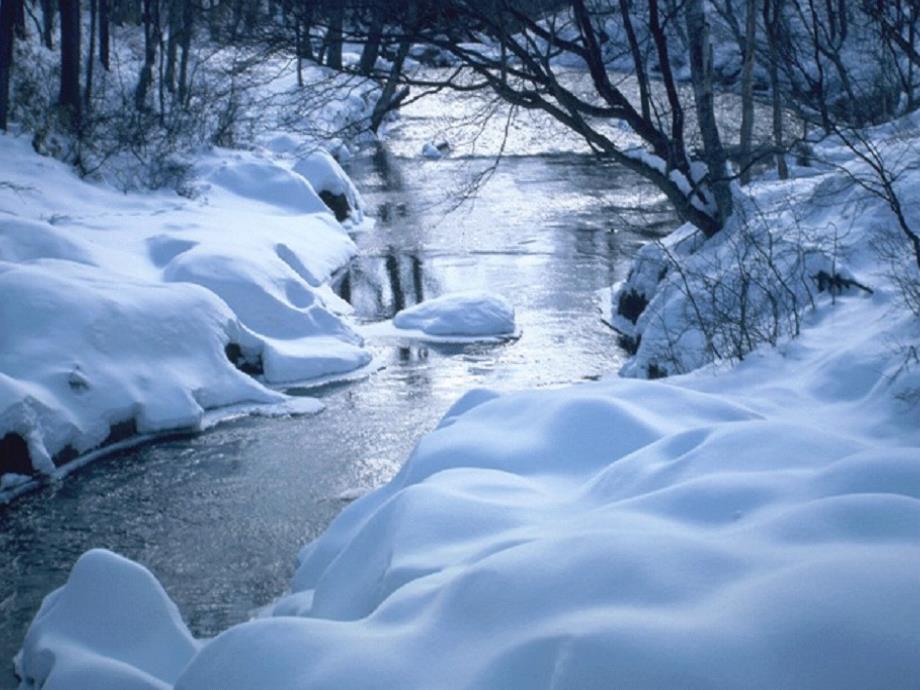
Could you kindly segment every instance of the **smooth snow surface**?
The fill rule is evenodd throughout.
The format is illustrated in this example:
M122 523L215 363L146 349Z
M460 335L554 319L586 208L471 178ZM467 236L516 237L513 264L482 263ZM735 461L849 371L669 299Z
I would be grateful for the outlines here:
M504 297L481 291L466 291L441 295L400 311L392 320L365 326L360 330L366 337L389 338L403 338L436 342L468 342L506 340L518 335L513 307Z
M45 690L75 690L79 688L98 690L163 690L171 687L185 666L201 646L189 633L173 603L150 572L141 566L105 550L93 550L83 555L74 566L66 585L47 597L30 628L23 652L17 660L24 672L24 685Z
M346 375L371 361L359 335L337 314L348 309L328 288L327 281L356 251L353 243L306 179L266 154L216 150L198 157L193 185L198 195L192 201L167 192L124 194L102 184L81 181L65 164L35 155L26 137L0 136L0 384L0 439L17 435L27 446L32 471L59 475L57 465L127 435L202 428L206 410L248 404L274 404L288 411L287 397L265 386ZM0 457L0 473L28 474L29 467ZM258 380L236 369L235 363L259 374ZM4 489L20 483L3 480Z
M665 383L616 379L561 389L504 394L472 390L447 413L436 431L424 437L393 482L346 507L324 535L303 549L290 595L277 602L272 616L228 629L194 656L173 687L184 690L423 688L603 688L658 689L668 687L735 688L916 688L920 677L917 635L920 608L920 434L915 410L893 396L919 384L917 375L893 378L896 365L877 332L896 338L912 327L910 320L891 322L884 297L822 305L800 340L779 351L760 352L729 373L706 370ZM23 670L30 677L48 673L47 665L35 664L38 638L57 655L82 644L91 657L111 655L88 632L57 638L50 623L26 641ZM98 664L96 688L114 682L107 667ZM101 628L113 613L100 605L92 616ZM834 351L825 344L838 333Z

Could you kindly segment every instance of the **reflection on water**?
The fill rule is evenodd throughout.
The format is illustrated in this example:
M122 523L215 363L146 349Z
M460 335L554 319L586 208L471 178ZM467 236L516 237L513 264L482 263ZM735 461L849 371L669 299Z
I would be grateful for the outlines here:
M507 157L474 202L445 215L446 205L488 159L430 161L397 157L382 148L353 162L352 172L378 225L355 233L361 254L339 278L336 289L354 305L358 320L386 319L402 308L453 289L486 288L506 295L515 306L523 337L507 345L440 346L368 343L385 368L366 380L309 391L323 399L328 409L313 418L240 420L193 438L178 438L127 451L98 462L69 478L0 510L0 658L11 658L44 594L62 584L73 561L89 547L105 546L144 563L160 578L196 634L205 637L242 620L283 592L291 577L298 548L319 533L351 497L380 485L394 475L420 435L433 428L441 414L466 389L481 385L503 390L570 383L617 371L621 356L610 331L600 322L598 291L621 277L627 259L650 230L669 222L656 194L625 173L582 154ZM3 663L0 686L14 687L10 664Z

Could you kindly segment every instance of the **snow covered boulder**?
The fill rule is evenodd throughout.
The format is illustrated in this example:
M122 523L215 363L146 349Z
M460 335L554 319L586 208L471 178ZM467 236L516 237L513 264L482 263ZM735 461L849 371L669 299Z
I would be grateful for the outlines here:
M513 306L503 297L483 292L474 292L470 291L446 294L406 309L397 314L393 321L396 328L420 330L429 335L444 336L456 335L461 336L497 336L514 334L515 328L515 316Z
M433 143L435 142L426 142L423 147L421 153L423 157L432 160L438 160L444 157L450 150L450 146L445 142Z
M504 297L481 291L454 292L428 300L399 312L393 320L363 327L362 332L366 337L395 337L440 342L501 341L517 337L514 308Z
M142 566L100 548L87 552L75 564L65 585L47 596L30 627L17 662L17 671L23 681L23 687L47 690L75 690L80 687L101 690L166 690L172 687L182 670L200 648L182 621L177 608L151 573Z
M307 180L325 204L335 215L340 222L351 218L359 223L363 218L363 201L354 184L333 156L322 150L318 150L297 162L292 170Z

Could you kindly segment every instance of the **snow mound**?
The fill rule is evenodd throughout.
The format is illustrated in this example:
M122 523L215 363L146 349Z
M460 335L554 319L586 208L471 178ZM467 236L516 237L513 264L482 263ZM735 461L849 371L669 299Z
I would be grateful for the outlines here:
M239 196L283 209L295 213L322 213L328 210L321 198L313 188L303 177L284 168L270 161L251 159L223 161L206 176L207 180Z
M361 331L368 337L385 337L408 338L438 342L456 342L506 340L517 336L513 306L501 296L479 291L448 293L400 311L391 321L365 326Z
M363 201L354 184L332 155L323 150L319 150L300 160L293 166L293 171L306 179L340 221L350 218L357 222L363 221Z
M93 688L97 690L163 690L171 688L186 664L200 648L183 623L176 607L150 572L141 566L104 550L92 550L83 555L74 566L66 584L47 597L29 630L16 667L25 687L39 687L45 690L72 690L76 688Z
M21 475L64 475L100 448L134 437L175 429L200 429L215 408L277 406L287 398L263 385L335 379L366 366L371 358L358 334L341 317L348 308L328 287L329 277L355 254L355 245L306 180L274 160L249 152L213 151L201 156L196 168L205 183L198 198L190 201L168 192L122 193L104 185L80 179L62 163L37 156L23 137L1 135L0 144L0 232L0 470L0 502L23 490Z
M229 342L255 345L255 338L244 329L229 308L212 293L190 284L160 285L113 277L83 264L53 260L21 265L0 263L0 360L0 432L18 434L27 441L33 468L48 473L53 471L52 457L64 462L109 440L114 426L130 426L133 432L142 434L178 428L197 429L205 409L243 401L273 403L281 398L233 367L224 351Z

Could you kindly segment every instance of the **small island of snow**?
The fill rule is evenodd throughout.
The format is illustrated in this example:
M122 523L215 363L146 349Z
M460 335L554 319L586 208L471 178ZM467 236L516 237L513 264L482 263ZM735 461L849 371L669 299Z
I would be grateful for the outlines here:
M446 294L423 302L400 311L392 320L367 326L363 334L369 337L395 337L438 342L500 341L518 337L519 331L516 326L514 308L504 297L483 291L466 291Z

